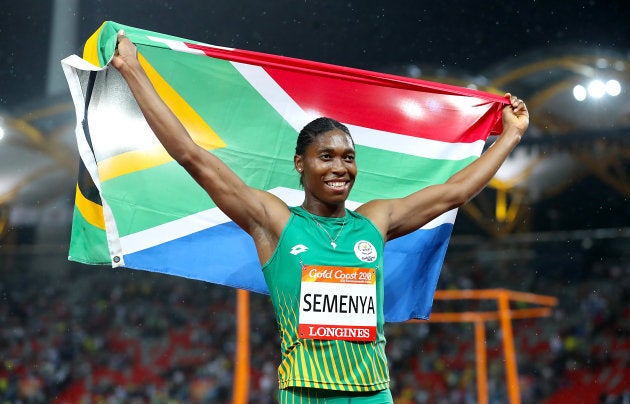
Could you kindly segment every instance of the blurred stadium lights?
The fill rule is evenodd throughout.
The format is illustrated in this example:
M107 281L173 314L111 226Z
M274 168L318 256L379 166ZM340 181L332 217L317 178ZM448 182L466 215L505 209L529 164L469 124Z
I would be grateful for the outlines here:
M621 92L621 85L618 81L613 79L606 82L605 86L607 94L611 96L618 96Z
M0 112L0 141L2 141L7 135L8 130L7 125L7 123L5 119Z
M621 92L621 83L617 80L613 79L609 80L604 83L602 80L597 79L592 81L585 87L580 84L576 85L573 89L573 95L576 100L580 102L586 100L587 96L589 96L594 99L599 99L606 95L614 97L618 96Z

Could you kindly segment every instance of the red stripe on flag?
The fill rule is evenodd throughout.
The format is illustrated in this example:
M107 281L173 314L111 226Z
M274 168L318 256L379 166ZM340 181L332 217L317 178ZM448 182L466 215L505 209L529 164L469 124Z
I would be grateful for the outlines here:
M500 130L499 111L507 102L505 98L483 92L460 87L305 60L241 50L220 48L186 43L188 47L203 51L207 56L264 67L266 71L303 110L322 116L328 116L348 124L360 126L401 134L448 142L473 142L487 137L490 132Z
M318 115L332 117L345 123L401 134L448 142L473 142L487 137L495 122L480 118L492 109L494 103L465 96L379 86L335 78L313 75L306 77L300 73L284 69L266 68L271 77L306 111L316 111Z

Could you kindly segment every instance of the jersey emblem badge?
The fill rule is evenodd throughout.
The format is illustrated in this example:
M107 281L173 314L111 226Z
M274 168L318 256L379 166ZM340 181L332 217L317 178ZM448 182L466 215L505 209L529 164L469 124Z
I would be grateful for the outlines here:
M354 249L355 254L359 260L370 263L375 261L377 258L377 252L374 246L370 242L365 240L361 240L355 244Z

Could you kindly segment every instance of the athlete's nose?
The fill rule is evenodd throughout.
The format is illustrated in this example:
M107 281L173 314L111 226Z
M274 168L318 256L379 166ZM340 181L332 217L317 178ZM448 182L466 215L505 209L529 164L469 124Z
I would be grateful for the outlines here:
M333 161L332 170L335 174L340 175L344 175L347 171L347 169L342 158L334 158Z

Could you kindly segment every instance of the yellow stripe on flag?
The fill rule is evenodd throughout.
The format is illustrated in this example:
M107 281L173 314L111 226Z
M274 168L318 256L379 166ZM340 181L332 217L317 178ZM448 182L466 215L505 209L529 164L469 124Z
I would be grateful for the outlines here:
M225 147L226 145L216 133L203 119L162 77L141 54L137 54L140 62L159 95L182 123L194 141L200 146L207 150ZM173 160L160 144L150 148L123 153L104 160L98 163L99 176L102 182L127 174L163 164Z
M96 66L101 66L99 60L99 52L98 43L99 37L103 28L108 22L105 22L89 37L84 46L83 55L83 59L87 61Z
M105 223L103 214L103 210L102 206L98 204L93 202L85 197L82 193L77 184L76 190L75 205L85 220L90 224L105 231Z

